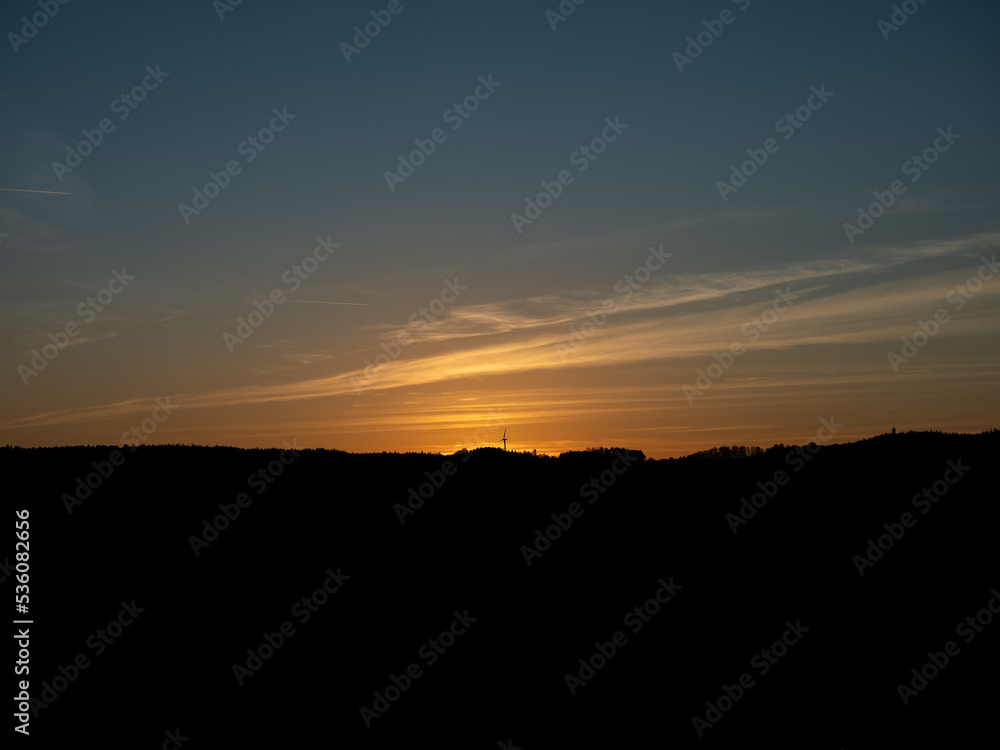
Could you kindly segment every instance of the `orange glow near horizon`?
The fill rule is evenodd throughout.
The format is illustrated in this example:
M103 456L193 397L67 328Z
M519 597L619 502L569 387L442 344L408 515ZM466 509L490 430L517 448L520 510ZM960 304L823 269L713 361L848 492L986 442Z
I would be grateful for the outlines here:
M573 340L603 297L594 293L458 304L429 326L392 326L406 314L392 314L346 354L334 354L308 305L286 310L226 363L230 370L188 367L173 394L158 393L155 366L172 367L169 347L150 349L152 370L128 357L129 348L144 342L125 336L96 336L91 346L98 362L113 362L115 375L106 378L103 369L75 370L77 346L66 350L18 400L5 405L5 442L23 445L114 444L134 425L155 425L145 442L273 446L294 438L300 445L360 452L453 452L463 447L497 446L506 427L509 450L551 454L603 445L640 449L653 459L684 455L713 446L808 443L824 417L845 425L836 442L897 430L922 429L974 432L995 428L997 352L984 354L982 342L992 339L1000 306L1000 286L984 286L971 305L947 323L947 335L933 341L897 373L886 356L945 300L945 293L977 266L903 279L883 272L937 254L944 257L995 240L992 236L932 248L894 249L879 260L815 262L742 274L675 277L650 285L604 321ZM202 320L190 314L173 323L180 335L204 340L205 360L219 362L219 341L202 335ZM775 289L793 290L798 297L765 328L746 330L775 301ZM157 398L169 397L178 409L161 424L149 421ZM405 331L413 338L390 362L378 343L395 341ZM718 377L689 399L700 374L715 368ZM745 349L725 370L718 366L734 341ZM85 404L72 394L88 392Z

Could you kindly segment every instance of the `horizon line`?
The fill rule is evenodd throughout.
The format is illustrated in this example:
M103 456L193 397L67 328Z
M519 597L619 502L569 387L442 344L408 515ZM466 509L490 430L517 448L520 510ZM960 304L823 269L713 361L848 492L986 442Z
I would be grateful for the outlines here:
M594 446L590 448L565 450L558 454L540 453L524 450L520 451L508 450L490 445L484 445L471 448L460 448L450 453L420 450L402 451L372 451L354 452L337 448L292 448L299 451L321 451L342 453L350 455L406 455L413 454L448 457L478 450L493 450L504 453L556 458L567 453L598 453L604 450L623 450L642 453L646 460L658 461L692 457L717 448L731 448L731 445L717 445L682 455L659 459L648 456L644 450L637 448L627 448L623 446ZM84 444L39 446L23 446L8 443L0 446L0 450L51 450L81 448L108 448L118 450L155 447L162 448L169 447L255 451L289 450L288 446L254 447L241 447L233 445L182 443L152 443L136 445L96 444ZM737 447L757 448L765 452L779 447L790 448L814 444L823 447L854 444L881 437L896 437L906 435L940 435L976 437L1000 431L1000 426L977 432L949 432L931 429L880 433L844 442L775 443L769 447L754 445L741 445Z

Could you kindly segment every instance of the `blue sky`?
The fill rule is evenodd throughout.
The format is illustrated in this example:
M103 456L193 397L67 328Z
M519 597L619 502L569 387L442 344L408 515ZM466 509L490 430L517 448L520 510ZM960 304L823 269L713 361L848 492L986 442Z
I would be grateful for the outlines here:
M549 451L619 440L664 456L716 444L787 442L807 436L832 407L854 416L848 433L860 436L891 427L986 429L996 422L997 293L990 282L898 373L886 356L995 252L997 243L997 6L991 2L926 2L886 39L876 23L892 15L892 3L585 2L553 30L545 15L557 2L400 2L401 12L348 63L340 47L387 4L245 1L221 19L210 1L151 7L119 2L65 5L25 44L10 41L40 5L14 1L4 15L1 188L71 192L70 196L0 191L4 371L0 439L21 445L111 441L166 394L185 404L150 440L272 446L295 434L305 444L354 450L453 449L500 407L533 448ZM792 283L804 296L693 404L681 393L740 333L741 326ZM18 370L122 266L137 279L35 376ZM572 355L561 359L555 348L660 245L672 257ZM468 288L360 389L351 386L387 341L412 328L411 315L456 278ZM290 300L231 353L222 339L275 288ZM897 179L906 191L853 245L842 227ZM538 218L518 233L510 217L564 169L575 178ZM178 208L232 159L242 168L205 210L185 223ZM412 175L390 192L384 175L438 127L447 137ZM318 237L331 237L341 247L292 293L282 274L312 252ZM106 117L115 128L60 182L52 166ZM717 185L771 137L779 149L724 202ZM672 57L726 10L734 20L681 73ZM902 170L948 127L960 136L915 183ZM604 130L607 117L629 126L581 173L571 156ZM249 164L237 148L271 121L275 107L295 116ZM111 106L155 67L168 74L123 121ZM833 93L786 141L776 122L807 102L814 86ZM499 84L454 131L444 112L474 93L482 76ZM940 412L920 411L947 390Z

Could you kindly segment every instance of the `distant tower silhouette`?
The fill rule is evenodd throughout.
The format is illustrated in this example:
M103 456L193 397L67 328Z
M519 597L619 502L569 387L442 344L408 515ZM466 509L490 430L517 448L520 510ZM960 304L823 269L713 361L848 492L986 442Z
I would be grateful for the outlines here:
M506 441L507 443L506 434L506 428L502 439L503 445L503 450L506 451Z
M893 426L892 431L891 435L892 434L894 435L896 434L896 430Z

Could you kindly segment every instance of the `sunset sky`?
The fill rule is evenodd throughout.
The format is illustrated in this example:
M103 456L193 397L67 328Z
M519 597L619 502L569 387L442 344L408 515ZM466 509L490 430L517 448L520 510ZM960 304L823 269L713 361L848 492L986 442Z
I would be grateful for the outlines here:
M134 425L142 442L272 447L284 442L351 451L452 451L499 443L506 428L509 449L553 453L599 445L629 446L659 459L724 444L770 445L814 440L823 418L838 423L837 443L897 429L979 431L998 427L1000 410L1000 213L1000 6L987 0L927 1L896 27L891 2L585 2L560 20L558 2L309 2L67 3L50 19L35 1L12 0L3 15L0 169L0 339L2 350L0 445L122 444Z

